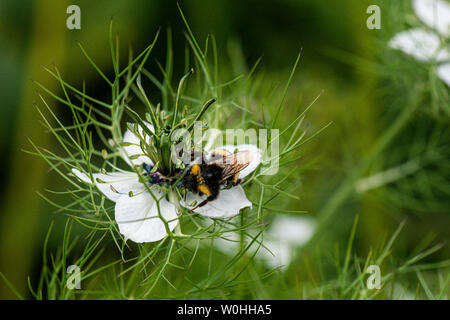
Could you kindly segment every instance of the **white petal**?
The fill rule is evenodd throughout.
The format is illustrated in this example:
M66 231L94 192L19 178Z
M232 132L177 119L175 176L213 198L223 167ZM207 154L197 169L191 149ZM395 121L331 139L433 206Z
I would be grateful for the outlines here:
M450 63L446 63L437 67L437 73L440 78L450 87Z
M234 232L227 232L223 234L220 238L214 239L214 247L222 252L229 254L233 254L233 255L239 250L240 244L240 234L237 232L232 231Z
M398 33L391 39L389 43L390 47L400 50L407 54L412 56L418 60L423 61L428 61L436 57L438 54L440 46L440 42L439 37L435 34L431 32L420 29L411 29L406 31Z
M286 243L273 241L265 241L264 245L266 248L261 247L258 252L257 255L258 258L262 258L267 265L271 268L274 268L282 266L287 266L290 264L292 257L295 252L293 247Z
M83 173L79 170L73 167L72 172L77 178L86 183L93 184L93 183L89 177L87 175Z
M445 1L441 0L413 0L413 8L416 14L424 23L430 27L435 29L441 34L447 37L450 36L450 4Z
M439 62L444 62L448 60L450 60L450 51L446 49L440 49L436 56L436 61Z
M261 162L262 156L262 150L257 147L258 146L248 144L244 144L242 145L238 145L236 146L232 145L228 145L216 148L215 150L219 149L223 149L231 153L235 153L235 150L242 151L249 151L250 158L246 160L246 161L250 162L248 166L240 172L238 177L241 179L245 177L251 173L258 167Z
M251 202L247 198L243 189L240 185L229 189L220 190L218 197L214 200L209 202L203 206L196 209L193 211L209 218L220 218L224 219L232 217L239 214L240 210L246 207L252 207ZM182 205L190 209L194 208L188 205L197 200L197 204L206 199L206 196L200 196L189 192L187 195L186 202L181 202Z
M94 182L88 176L77 169L72 169L73 174L79 178L83 182L91 184L95 184L100 191L109 199L113 201L117 201L123 194L128 195L130 191L134 194L140 193L145 189L145 185L139 182L139 179L137 174L133 172L115 172L103 174L101 173L93 173Z
M279 266L289 266L296 249L309 241L316 229L316 221L309 217L282 215L278 215L274 220L265 235L264 245L272 252L267 251L265 248L261 248L258 252L258 256L263 258L267 264L269 266L273 268Z
M295 253L295 247L285 242L269 240L268 239L263 241L264 247L259 247L256 257L264 262L268 267L273 268L283 266L287 266L290 264L292 257ZM215 239L214 243L214 247L224 253L233 255L239 251L240 236L238 232L228 232L223 238ZM257 250L257 245L254 245L251 250L252 254L256 248ZM246 241L246 245L248 245L250 240L247 237ZM264 236L265 239L268 237Z
M271 225L266 236L272 240L274 240L288 243L296 246L300 246L306 243L312 236L316 228L316 222L312 218L300 216L282 215L278 215L274 220Z
M165 224L160 218L158 212L157 204L149 192L145 192L131 198L127 195L123 195L117 200L115 208L115 219L118 224L120 233L124 235L125 239L129 239L137 243L158 241L166 237L167 233ZM170 230L174 229L178 222L175 206L164 198L159 201L161 216L165 219ZM155 189L154 193L157 198L162 196Z
M124 147L123 145L123 150L125 151L125 155L122 151L122 155L126 162L131 165L140 165L144 163L153 164L149 157L144 155L144 153L140 145L140 140L138 136L136 136L131 130L127 129L123 137L123 142L132 144ZM146 138L145 139L148 144L151 138L146 134L141 126L138 126L138 131L141 136ZM150 131L154 132L154 129L152 125L148 123L146 123ZM135 159L130 159L128 158L136 155L142 155Z

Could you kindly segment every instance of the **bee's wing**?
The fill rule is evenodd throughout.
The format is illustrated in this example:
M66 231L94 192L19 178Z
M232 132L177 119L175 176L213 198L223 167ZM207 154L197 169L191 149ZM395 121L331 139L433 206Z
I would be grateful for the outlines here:
M222 180L220 181L224 181L234 176L242 170L248 166L248 163L244 164L237 164L226 166L223 167L222 176Z
M247 167L252 160L252 156L251 152L247 151L242 151L232 154L224 150L222 150L226 152L218 152L214 149L212 159L207 164L215 164L223 169L222 174L222 181L224 181L238 173L242 170Z

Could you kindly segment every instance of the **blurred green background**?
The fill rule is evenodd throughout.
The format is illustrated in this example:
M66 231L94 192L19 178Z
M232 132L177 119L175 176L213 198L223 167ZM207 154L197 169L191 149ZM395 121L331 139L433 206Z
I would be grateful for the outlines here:
M379 139L408 105L420 72L405 80L395 79L403 76L401 55L386 56L385 42L392 33L403 29L404 25L395 12L410 13L409 1L403 1L397 9L377 1L382 9L382 30L370 30L366 28L368 2L357 0L324 1L310 0L280 0L200 1L179 1L197 38L203 40L208 33L216 36L222 66L230 64L231 60L251 65L262 55L262 70L283 86L298 53L302 48L300 66L294 79L285 113L289 116L289 108L296 105L299 95L305 104L324 91L307 118L309 124L318 128L331 121L333 125L307 145L305 154L315 163L299 177L298 192L302 200L291 205L299 210L307 210L320 221L314 244L332 252L335 242L346 242L356 213L361 215L355 242L359 254L363 255L384 236L391 234L403 219L408 218L397 248L399 256L406 256L418 246L447 241L450 237L448 141L448 115L438 116L427 111L427 98L421 100L421 105L389 142L384 145ZM129 44L137 53L147 46L158 29L172 28L175 57L175 74L183 73L184 29L175 1L91 1L5 0L0 2L0 122L0 177L1 181L0 216L0 270L19 291L25 294L28 274L34 280L40 272L43 240L51 220L56 219L56 232L63 232L64 218L54 214L55 210L35 193L63 181L50 172L44 161L25 154L21 149L31 149L28 137L38 145L57 148L51 136L45 133L34 105L37 95L31 80L37 80L58 93L59 87L40 66L57 65L66 81L80 87L85 80L88 92L100 98L109 94L97 73L85 60L76 44L79 40L107 75L113 73L108 44L108 23L112 16L124 51ZM350 187L359 178L400 165L431 146L427 138L438 135L438 143L444 154L437 163L428 164L406 177L360 194ZM81 30L67 30L66 25L66 7L76 3L81 9ZM152 54L154 60L165 61L165 40L163 35ZM447 246L429 258L431 262L448 259L450 251ZM12 292L0 280L0 298L14 298ZM435 99L433 103L448 103L448 87L443 87L445 100ZM242 49L242 56L234 57L236 45ZM70 119L69 111L60 109L61 116ZM50 249L59 246L50 242ZM361 172L351 176L360 167ZM393 15L398 21L389 20Z

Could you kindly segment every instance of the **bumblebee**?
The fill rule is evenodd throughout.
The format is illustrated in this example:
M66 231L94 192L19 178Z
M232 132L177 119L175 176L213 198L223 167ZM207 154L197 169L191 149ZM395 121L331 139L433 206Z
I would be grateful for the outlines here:
M252 160L252 154L248 151L240 151L235 153L231 153L223 149L215 149L209 158L202 157L202 163L195 162L186 169L187 171L184 175L181 181L181 185L186 189L201 196L206 195L206 199L191 210L193 210L203 206L210 201L215 200L218 196L221 189L226 187L235 186L241 183L243 179L239 179L239 173L249 165Z

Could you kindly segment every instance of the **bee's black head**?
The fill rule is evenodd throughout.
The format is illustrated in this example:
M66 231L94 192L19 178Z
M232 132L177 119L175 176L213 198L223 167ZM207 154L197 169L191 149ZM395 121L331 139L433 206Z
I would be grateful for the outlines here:
M195 175L191 174L192 173L188 173L183 177L182 182L182 186L187 189L193 192L196 192L197 190L198 183L196 178Z

